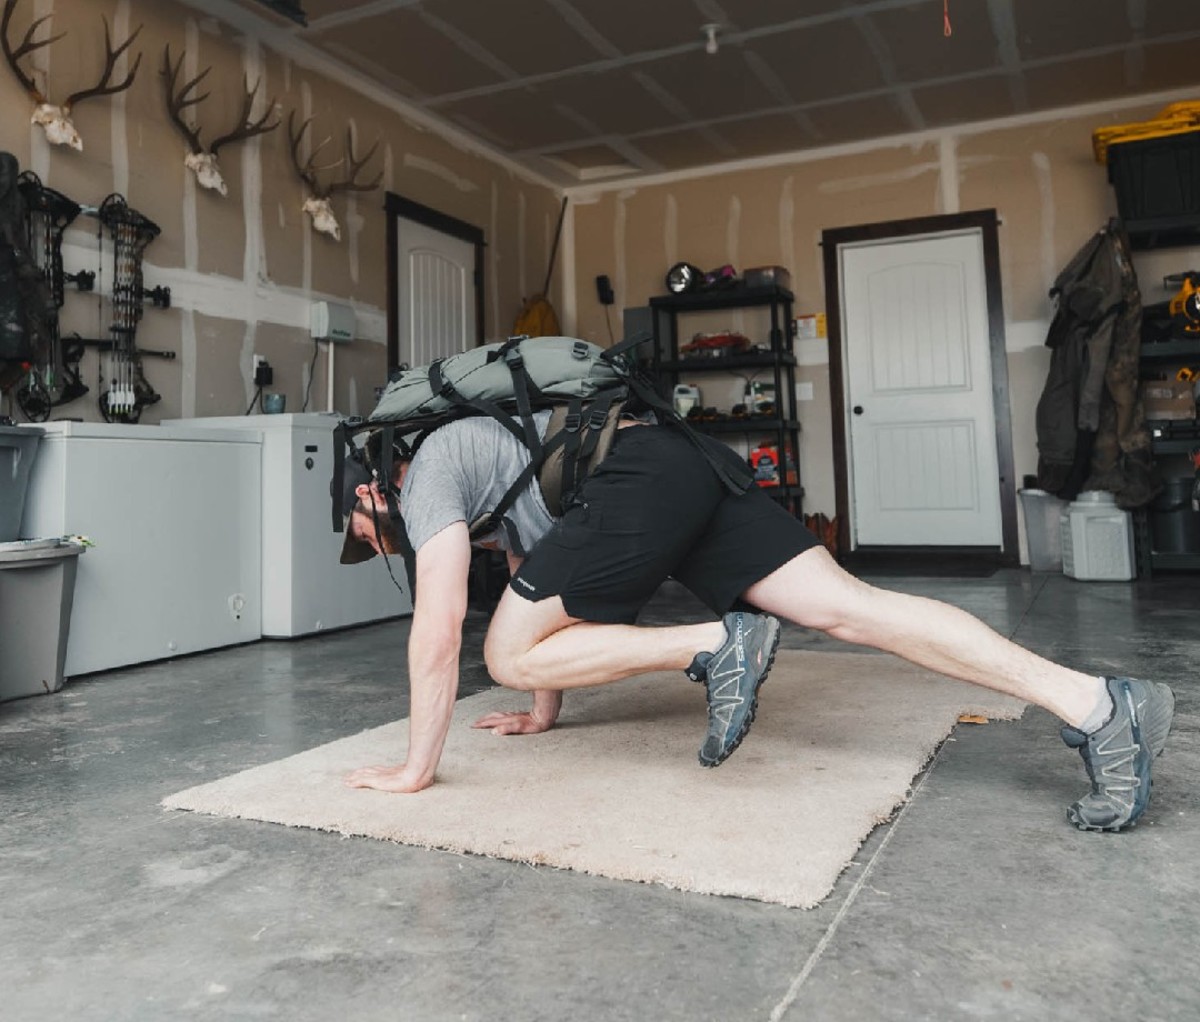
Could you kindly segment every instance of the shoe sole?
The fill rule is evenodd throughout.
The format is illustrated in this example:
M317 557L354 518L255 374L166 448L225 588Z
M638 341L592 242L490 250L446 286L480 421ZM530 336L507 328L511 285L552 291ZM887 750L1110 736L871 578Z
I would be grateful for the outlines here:
M1175 701L1174 691L1164 685L1167 689L1169 699L1165 714L1161 713L1147 721L1143 732L1153 753L1153 760L1164 754L1166 742L1173 725ZM1107 826L1095 826L1073 820L1069 821L1080 831L1095 833L1116 833L1136 827L1138 818L1128 822ZM1153 785L1153 777L1151 777L1149 785L1152 793Z
M748 733L756 715L759 691L765 682L774 662L781 637L782 627L776 620L774 639L769 650L766 666L757 680L751 700L750 708L739 730L722 755L711 761L704 759L702 751L698 757L700 764L707 768L715 768L727 760L739 746Z

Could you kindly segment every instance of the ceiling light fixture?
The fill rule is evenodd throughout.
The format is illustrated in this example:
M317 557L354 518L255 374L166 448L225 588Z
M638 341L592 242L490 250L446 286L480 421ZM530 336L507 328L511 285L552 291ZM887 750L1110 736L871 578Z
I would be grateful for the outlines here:
M710 55L715 55L718 51L719 46L717 36L721 25L714 23L709 23L701 26L701 31L706 37L705 52Z

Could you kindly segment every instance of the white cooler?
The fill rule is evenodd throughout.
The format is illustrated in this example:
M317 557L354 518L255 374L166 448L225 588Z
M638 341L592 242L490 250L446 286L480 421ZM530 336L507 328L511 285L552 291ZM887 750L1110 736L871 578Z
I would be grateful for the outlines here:
M410 614L412 610L411 594L402 556L388 557L399 591L380 557L355 565L339 564L343 534L333 532L329 488L333 470L333 431L342 416L319 412L168 420L173 428L238 430L261 439L262 473L261 520L263 636L288 638Z

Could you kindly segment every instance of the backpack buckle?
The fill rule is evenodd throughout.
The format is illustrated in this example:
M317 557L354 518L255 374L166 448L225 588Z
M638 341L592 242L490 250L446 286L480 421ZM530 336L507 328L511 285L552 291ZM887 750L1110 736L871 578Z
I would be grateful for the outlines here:
M515 346L505 351L504 356L506 363L511 371L516 372L522 369L524 364L524 360L520 351Z
M577 340L572 347L572 357L579 360L583 360L587 359L589 354L588 346L584 341Z
M577 412L568 412L565 418L563 429L569 432L574 433L579 431L582 425L583 416Z
M589 429L596 431L601 430L607 422L609 408L592 408L589 418Z

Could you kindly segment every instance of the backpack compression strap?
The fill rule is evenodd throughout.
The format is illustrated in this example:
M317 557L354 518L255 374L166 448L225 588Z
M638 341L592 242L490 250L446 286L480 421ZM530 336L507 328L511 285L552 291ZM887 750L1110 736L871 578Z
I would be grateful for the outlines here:
M680 416L671 403L662 397L652 383L635 367L618 367L635 396L681 430L690 443L700 451L723 484L734 494L745 493L753 483L753 474L748 466L735 468L731 463L722 461L708 449L701 436ZM645 342L649 338L645 336L636 336L602 352L601 357L611 363L623 353Z
M539 483L548 510L556 517L561 516L563 499L577 488L591 471L608 453L618 424L621 408L627 395L623 386L620 390L595 398L585 416L582 410L582 399L575 398L566 406L558 406L553 411L546 432L547 437L566 436L561 454L548 455L539 474Z
M544 458L551 456L566 440L566 432L561 432L541 445L542 458L532 458L524 468L494 508L469 524L469 539L476 540L498 528L505 515L515 502L521 492L525 490L540 469Z

